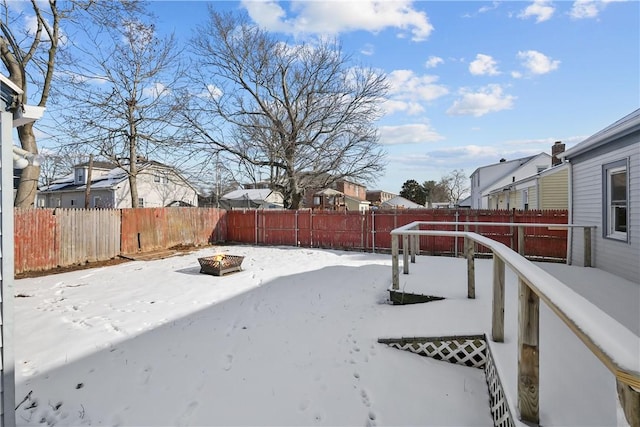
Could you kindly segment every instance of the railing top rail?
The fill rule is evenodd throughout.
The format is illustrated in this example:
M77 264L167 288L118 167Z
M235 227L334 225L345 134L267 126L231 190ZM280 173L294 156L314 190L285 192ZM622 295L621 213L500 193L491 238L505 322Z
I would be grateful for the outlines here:
M562 282L505 245L499 242L472 232L427 230L410 230L405 227L393 229L391 235L417 235L463 237L468 238L488 248L511 268L528 287L532 289L573 332L603 363L619 380L640 390L640 338L631 331L588 300L568 287Z
M500 222L469 222L461 221L457 222L447 221L415 221L390 231L392 235L402 234L408 231L413 230L421 225L466 225L489 226L511 226L534 227L571 228L595 228L595 225L579 224L546 223L530 223L526 222L516 223L506 222L508 223Z

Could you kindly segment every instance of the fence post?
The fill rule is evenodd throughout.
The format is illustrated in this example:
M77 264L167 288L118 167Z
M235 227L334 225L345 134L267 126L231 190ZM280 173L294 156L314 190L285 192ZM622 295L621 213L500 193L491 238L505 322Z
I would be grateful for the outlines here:
M398 235L394 234L391 237L392 262L392 290L399 290L399 265L398 258L399 246Z
M494 342L504 342L504 297L505 275L505 263L501 258L494 253L493 256L493 279L492 322L492 338Z
M475 299L475 275L474 246L474 242L471 238L465 237L464 240L465 252L467 260L467 271L468 293L468 299Z
M415 263L416 251L416 235L411 235L410 238L410 247L411 259L411 263Z
M403 249L402 247L403 255L403 273L405 274L409 274L409 237L406 233L402 235L403 245Z
M371 216L372 226L371 230L372 238L372 253L376 254L375 253L375 236L376 232L375 227L375 211L373 210L371 210Z
M592 265L591 252L592 252L591 245L591 227L584 227L584 266L587 267L591 267Z
M640 425L640 392L633 389L633 388L617 379L616 381L617 385L617 394L626 420L630 426L636 426Z
M521 256L525 257L525 233L524 226L518 226L518 252Z
M539 298L520 277L519 280L519 305L518 362L518 406L522 421L538 424L539 420Z

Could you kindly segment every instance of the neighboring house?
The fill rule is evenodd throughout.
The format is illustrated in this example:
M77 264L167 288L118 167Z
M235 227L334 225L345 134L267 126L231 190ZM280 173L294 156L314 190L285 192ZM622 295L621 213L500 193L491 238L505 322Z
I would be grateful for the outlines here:
M505 209L512 208L524 210L534 209L540 209L544 210L553 209L568 209L568 164L559 164L534 175L520 180L503 187L497 189L489 193L488 200L489 209Z
M369 210L371 203L366 198L366 187L362 185L345 180L338 180L331 187L322 189L309 189L305 194L304 201L304 205L313 209L343 211L356 211L363 212Z
M380 209L424 209L425 207L412 201L400 196L396 196L380 204Z
M280 192L267 189L240 189L224 194L221 198L221 207L228 209L280 209L284 208L284 197Z
M563 153L560 157L569 162L570 188L570 211L571 223L597 226L596 231L592 235L592 264L596 267L639 284L640 282L640 108L595 134ZM582 266L583 246L582 229L572 231L571 248L571 263Z
M384 202L388 201L394 197L399 196L396 194L381 190L367 190L366 193L366 200L370 202L372 206L378 206Z
M470 209L471 207L471 196L466 197L466 198L459 201L458 206L460 208Z
M137 186L139 207L194 206L198 206L198 198L197 191L174 169L159 162L143 160L138 162ZM129 180L127 171L110 163L104 162L93 162L91 169L91 177L89 189L89 208L128 208L132 207ZM48 186L41 188L38 194L37 206L51 208L59 207L66 208L84 208L89 172L89 163L75 165L73 173L60 179L55 180Z
M509 161L502 159L497 163L477 168L470 176L471 186L470 202L471 209L488 209L488 199L481 196L488 188L490 192L496 187L489 187L508 174L514 171L533 158L533 156L529 156Z

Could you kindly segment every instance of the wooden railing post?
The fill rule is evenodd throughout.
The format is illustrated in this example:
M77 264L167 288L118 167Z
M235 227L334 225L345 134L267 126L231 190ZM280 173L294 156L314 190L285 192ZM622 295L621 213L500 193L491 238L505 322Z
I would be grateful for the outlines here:
M402 235L403 243L403 249L402 247L403 255L403 273L405 274L409 274L409 237L406 233Z
M525 256L525 231L523 226L518 226L518 252L521 256Z
M519 311L518 358L518 407L520 412L521 420L526 422L539 423L539 298L520 277L519 279Z
M592 265L591 252L592 252L591 247L591 227L584 227L584 266L587 267L591 267Z
M631 426L640 426L640 393L618 379L617 381L617 392L620 403L627 422Z
M410 235L410 240L411 258L411 263L415 263L416 253L416 235L412 235L411 237Z
M399 290L399 263L398 259L399 251L399 242L398 235L394 234L391 237L392 261L392 290Z
M467 271L468 293L468 299L475 299L475 280L474 241L466 236L464 239L465 252L467 260Z
M504 313L505 295L504 291L505 283L505 264L503 260L495 254L493 256L493 282L492 327L492 338L494 342L504 342Z

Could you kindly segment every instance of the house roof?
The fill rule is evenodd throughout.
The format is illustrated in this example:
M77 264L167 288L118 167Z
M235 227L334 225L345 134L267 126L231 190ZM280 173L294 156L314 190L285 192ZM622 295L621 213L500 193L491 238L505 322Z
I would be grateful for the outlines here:
M225 194L220 198L226 200L242 200L261 201L265 201L268 197L274 190L268 189L239 189Z
M396 196L382 203L381 202L381 206L388 207L402 207L411 209L412 208L424 208L424 206L418 204L405 198L400 196Z
M319 191L313 194L315 195L334 196L341 196L345 194L341 192L331 188L326 188L324 189Z
M525 158L517 159L520 160L524 160L518 167L509 170L504 173L491 183L483 187L481 192L482 196L486 196L486 195L491 193L497 189L501 189L504 187L512 184L512 182L497 186L498 183L503 180L510 175L514 176L518 171L536 160L537 158L541 157L546 157L550 160L552 156L545 152L538 153L539 154ZM521 178L520 180L536 175L534 174Z
M640 130L640 109L638 109L620 119L596 133L570 149L558 155L557 157L570 159L579 155L608 143L615 139L618 139L629 134Z
M470 175L472 176L481 170L496 167L498 167L502 165L511 165L517 162L520 166L524 164L536 156L534 155L530 156L529 156L511 160L508 160L502 161L487 165L476 168L472 174Z
M111 189L128 178L128 172L124 169L108 162L96 162L106 167L102 168L109 171L97 176L92 176L91 185L91 189ZM41 188L40 191L44 192L67 191L77 191L86 189L86 184L75 184L75 173L71 173L61 178L53 181L51 185ZM181 176L174 168L155 161L146 161L138 164L138 170L141 172L151 167L157 167L171 170L179 177L183 180L185 184L193 188L190 183ZM83 163L73 167L83 167L89 163Z

